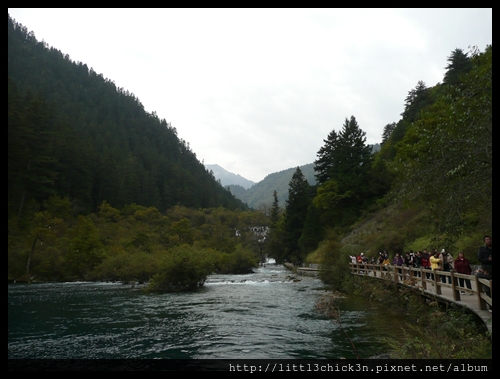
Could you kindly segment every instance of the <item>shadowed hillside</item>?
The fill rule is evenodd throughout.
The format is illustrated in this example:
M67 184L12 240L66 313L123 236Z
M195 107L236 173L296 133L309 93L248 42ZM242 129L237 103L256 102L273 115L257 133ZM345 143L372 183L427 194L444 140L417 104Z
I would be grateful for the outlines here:
M246 203L250 207L256 209L263 207L269 207L273 201L273 192L277 190L278 199L281 207L284 207L285 202L288 198L288 194L289 184L296 169L296 167L267 175L263 180L255 184L247 190L240 186L234 185L229 186L230 191L239 199ZM316 181L314 175L314 164L299 166L310 185L315 185Z
M9 17L8 22L8 200L9 214L21 215L27 204L33 201L39 204L52 195L68 197L85 212L94 211L104 200L117 208L132 203L145 206L153 206L161 210L177 205L199 208L223 206L232 209L246 207L237 199L208 172L185 141L178 137L176 128L153 112L147 113L138 98L124 88L118 88L112 80L105 78L82 62L75 62L66 54L36 39L35 34Z

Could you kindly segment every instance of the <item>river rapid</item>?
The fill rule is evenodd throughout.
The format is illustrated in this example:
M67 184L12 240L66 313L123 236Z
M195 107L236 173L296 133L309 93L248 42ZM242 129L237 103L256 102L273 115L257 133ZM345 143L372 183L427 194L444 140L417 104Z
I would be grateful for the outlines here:
M8 359L106 359L157 358L180 359L323 359L356 358L356 353L342 330L333 322L315 311L315 305L319 298L327 293L322 282L318 278L295 275L280 265L268 264L247 275L211 275L204 286L195 292L166 294L145 293L140 285L99 282L8 284ZM339 302L343 326L355 345L361 358L366 358L378 354L385 348L379 338L390 335L403 316L377 306L362 299L346 298Z

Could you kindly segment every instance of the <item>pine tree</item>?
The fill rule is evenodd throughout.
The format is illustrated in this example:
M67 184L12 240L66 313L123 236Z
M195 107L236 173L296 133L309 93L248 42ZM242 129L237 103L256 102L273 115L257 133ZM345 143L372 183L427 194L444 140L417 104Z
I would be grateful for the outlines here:
M279 202L277 192L278 191L274 190L273 195L273 200L270 217L271 221L271 228L276 228L278 223L280 210L279 207Z
M384 132L383 130L381 145L384 145L390 138L392 133L396 127L396 123L394 122L390 124L387 124L384 128Z
M284 256L284 246L282 242L282 232L280 220L280 211L278 197L277 192L278 191L274 190L273 195L273 200L270 217L270 223L269 230L266 237L265 253L267 256L275 258L276 262L282 263Z
M324 140L325 144L324 146L320 148L317 154L318 159L314 162L315 166L314 165L315 176L317 180L318 186L324 183L331 178L331 169L334 164L333 159L334 153L338 140L338 136L334 129L329 134L326 140Z
M414 89L410 90L405 100L404 111L401 115L404 121L409 124L419 119L421 115L421 111L427 106L429 106L432 102L429 89L423 81L418 81L417 85Z
M314 202L325 214L329 222L333 222L334 218L341 222L348 215L349 220L356 216L365 201L364 197L368 192L368 181L372 160L371 146L366 144L366 133L360 129L355 117L351 115L350 119L346 119L342 129L338 134L331 132L324 147L318 152L319 158L316 162L315 171L320 173L322 181L318 181L318 195Z
M308 210L303 229L301 236L298 241L301 254L301 258L304 259L307 255L309 253L313 251L317 248L319 243L323 238L324 235L323 230L323 226L321 222L321 210L317 208L312 204L309 204Z
M371 163L371 147L366 144L366 133L361 130L354 116L349 120L346 119L343 128L339 134L339 143L334 155L337 163L333 171L335 179L338 181L341 191L355 191L362 192L362 188L366 185L366 175Z
M447 70L444 76L443 81L444 84L453 85L457 85L461 83L460 76L466 74L472 69L473 65L471 60L466 53L464 53L462 49L457 48L453 51L448 59L449 64L446 67Z
M285 250L284 253L286 259L296 261L300 259L300 251L298 241L302 234L307 215L308 207L311 201L309 195L309 185L305 177L298 166L289 184L289 196L286 204L284 220L283 241Z

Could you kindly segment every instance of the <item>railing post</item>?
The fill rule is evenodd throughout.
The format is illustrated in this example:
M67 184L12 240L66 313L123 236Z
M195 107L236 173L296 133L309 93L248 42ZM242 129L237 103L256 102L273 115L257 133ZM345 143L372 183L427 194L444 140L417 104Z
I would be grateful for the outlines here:
M493 295L492 292L492 279L490 279L489 282L490 296L492 300Z
M480 310L485 310L487 309L486 302L481 296L482 292L482 285L480 282L478 277L476 275L475 277L476 288L477 294L478 306Z
M488 309L487 305L493 306L492 305L492 281L491 279L477 278L476 284L477 283L478 283L479 293L478 293L480 304L480 309L482 310L486 310ZM488 291L485 290L485 292L482 291L483 287L488 287Z
M438 274L438 270L435 270L433 269L434 282L436 294L441 295L441 289L440 285L439 285L441 281L440 280L440 274Z
M367 263L365 263L364 266L365 270L364 268L364 275L367 276L368 274L368 272L370 268L371 264Z
M416 286L417 284L417 277L418 277L417 273L418 273L417 269L412 267L413 268L409 268L410 270L410 284L411 282L412 286Z
M453 298L455 301L460 301L461 299L460 290L457 288L458 284L458 277L457 279L454 275L454 271L450 271L449 273L451 277L452 288L452 292Z

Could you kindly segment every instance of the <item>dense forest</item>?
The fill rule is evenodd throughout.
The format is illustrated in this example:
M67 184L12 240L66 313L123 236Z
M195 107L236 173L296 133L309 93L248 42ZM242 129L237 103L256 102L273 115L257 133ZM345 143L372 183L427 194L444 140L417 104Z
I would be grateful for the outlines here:
M104 199L113 206L121 207L131 203L165 209L177 205L199 208L222 206L232 209L244 209L245 205L219 184L197 158L187 142L178 138L176 130L164 119L159 119L155 113L149 114L135 96L80 62L72 62L70 57L36 39L33 33L9 18L8 33L8 108L9 115L8 198L9 215L13 212L21 215L30 200L40 202L50 195L68 197L86 212L95 211Z
M8 275L10 280L96 280L149 281L151 289L171 291L200 287L211 272L247 272L266 256L296 262L315 261L331 268L323 280L333 284L340 283L345 274L348 254L359 250L372 254L385 248L392 253L443 245L450 249L476 249L484 234L492 234L492 46L465 52L458 48L450 53L443 82L429 88L421 80L407 94L400 120L384 126L380 150L374 153L354 115L346 117L341 129L336 124L318 149L313 168L316 181L312 185L298 166L289 180L286 201L281 200L276 187L270 205L253 211L215 179L167 121L145 111L138 98L80 62L73 62L71 58L44 42L8 16Z

